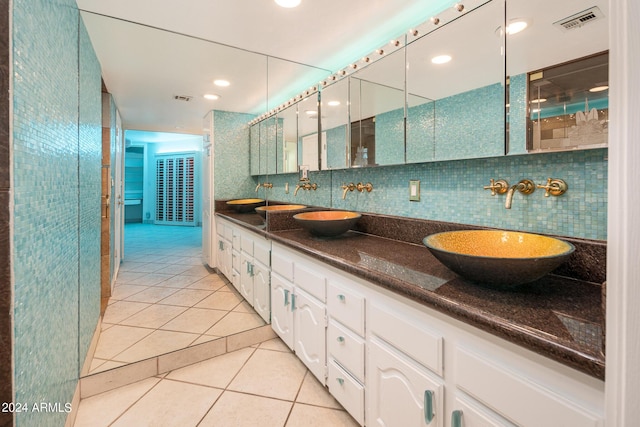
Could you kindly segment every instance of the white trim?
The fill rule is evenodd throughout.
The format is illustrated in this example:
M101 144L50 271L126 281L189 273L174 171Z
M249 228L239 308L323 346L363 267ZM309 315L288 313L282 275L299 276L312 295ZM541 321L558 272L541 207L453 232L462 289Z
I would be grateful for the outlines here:
M637 54L640 50L640 26L636 25L640 17L640 2L636 0L611 0L609 9L610 27L610 109L611 113L609 154L608 201L607 313L607 358L605 395L606 415L606 426L612 427L637 425L640 418L640 406L636 402L640 387L640 264L639 251L640 245L640 194L637 190L637 184L640 180L640 101L640 58Z

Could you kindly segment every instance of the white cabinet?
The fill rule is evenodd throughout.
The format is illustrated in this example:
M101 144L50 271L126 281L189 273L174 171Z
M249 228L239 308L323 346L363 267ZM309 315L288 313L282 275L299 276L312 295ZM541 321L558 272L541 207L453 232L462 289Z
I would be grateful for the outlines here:
M326 283L325 277L316 271L304 260L286 249L274 244L273 257L273 267L271 293L272 301L272 328L324 386L326 380L326 317L325 313Z
M554 426L604 427L604 383L594 378L427 307L274 242L272 257L272 326L275 331L354 418L360 425L373 426L475 427Z
M271 296L270 287L271 243L260 235L251 232L222 219L218 218L216 224L218 232L218 263L220 271L231 282L234 287L264 320L269 324L271 316Z

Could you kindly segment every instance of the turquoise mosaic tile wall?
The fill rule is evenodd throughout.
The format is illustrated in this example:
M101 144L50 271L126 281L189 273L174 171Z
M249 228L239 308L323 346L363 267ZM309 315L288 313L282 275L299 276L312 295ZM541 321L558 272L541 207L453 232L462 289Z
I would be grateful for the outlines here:
M216 199L223 199L239 197L254 197L255 181L251 178L249 170L250 160L249 127L248 123L253 119L254 115L220 111L213 111L213 131L212 140L214 147L214 175L214 193Z
M90 336L97 323L99 311L100 161L100 69L85 32L78 32L79 14L74 0L14 0L13 5L13 52L14 56L13 131L14 221L13 225L15 401L33 404L42 402L62 405L71 402ZM64 426L66 412L31 412L16 414L16 426ZM79 301L87 308L79 314Z
M101 207L102 139L101 124L102 118L101 89L101 68L92 46L84 23L80 19L79 48L79 135L78 143L79 205L79 308L79 368L81 368L93 336L100 313L100 300L101 296L100 283Z
M311 180L320 184L317 191L301 191L293 198L293 190L287 195L284 190L285 183L295 186L298 178L295 174L259 177L275 184L268 196L274 200L369 212L509 229L582 238L605 240L607 228L607 149L591 150L437 162L396 166L361 168L311 173ZM532 179L536 183L545 184L548 177L565 179L570 189L562 197L544 197L544 191L539 189L529 196L515 193L511 210L505 208L505 195L492 196L483 186L488 185L490 179L505 179L512 185L524 178ZM375 189L370 193L349 192L343 201L341 183L371 182ZM409 201L409 180L421 180L421 197L419 202Z

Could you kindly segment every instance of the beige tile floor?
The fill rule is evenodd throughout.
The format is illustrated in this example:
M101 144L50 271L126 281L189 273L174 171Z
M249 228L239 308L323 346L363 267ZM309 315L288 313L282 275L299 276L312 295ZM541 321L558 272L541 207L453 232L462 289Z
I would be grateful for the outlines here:
M74 427L124 426L183 427L197 426L276 427L280 426L331 427L353 427L358 425L328 393L316 379L279 339L273 339L252 347L248 347L172 371L165 375L154 377L82 400L79 406Z
M120 267L113 293L103 317L101 332L89 370L89 375L221 337L255 328L266 324L242 298L233 287L211 270L205 267L201 259L201 228L134 224L126 224L125 229L125 258Z
M180 426L293 427L358 426L355 422L286 346L277 338L263 343L231 352L80 400L76 415L74 427L125 426ZM114 293L103 319L103 328L91 366L92 374L156 355L265 324L226 281L205 268L200 260L201 228L191 228L130 224L125 227L125 260L121 266Z

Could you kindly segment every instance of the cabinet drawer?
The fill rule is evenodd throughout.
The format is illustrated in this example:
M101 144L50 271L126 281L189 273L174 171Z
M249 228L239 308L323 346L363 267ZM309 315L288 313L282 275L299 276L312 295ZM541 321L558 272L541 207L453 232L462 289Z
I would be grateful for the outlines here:
M359 380L364 383L365 344L364 340L351 331L334 320L330 319L327 331L327 347L328 353Z
M325 287L326 281L324 275L318 273L311 268L296 262L294 265L294 282L296 286L302 289L324 303L326 302L326 291Z
M328 386L330 392L334 397L345 409L360 425L364 425L364 387L357 381L336 364L334 360L330 360L328 366Z
M388 311L372 303L368 316L368 326L372 334L376 335L391 344L440 376L443 376L443 337L440 333L427 329L416 317L397 311Z
M294 269L293 265L293 261L284 254L275 251L272 255L272 271L277 273L285 279L293 283L293 273Z
M233 240L233 228L228 225L224 224L223 227L224 235L225 239L232 243Z
M252 255L253 255L254 251L254 240L252 236L245 232L240 234L240 244L241 250L247 254Z
M364 297L347 289L346 286L340 286L334 280L329 280L327 287L327 308L330 316L338 320L343 324L361 336L364 336L365 314L365 301Z
M460 348L456 348L456 370L455 374L457 386L506 418L513 420L517 425L534 426L568 426L597 427L601 425L599 417L577 403L570 400L565 396L555 393L552 389L537 384L529 378L495 365L479 355Z
M271 246L268 241L260 240L255 240L254 242L253 251L254 259L262 264L267 267L271 265Z

